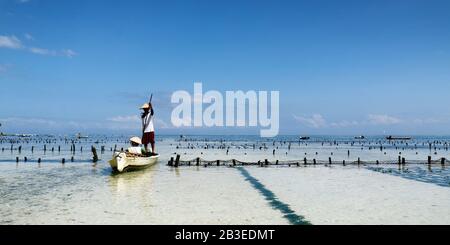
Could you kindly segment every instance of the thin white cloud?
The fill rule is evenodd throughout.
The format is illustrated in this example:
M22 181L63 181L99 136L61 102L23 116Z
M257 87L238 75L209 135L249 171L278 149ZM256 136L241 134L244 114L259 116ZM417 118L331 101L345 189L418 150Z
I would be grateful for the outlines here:
M80 131L91 130L95 131L102 130L120 131L121 130L134 131L140 134L142 125L138 116L118 116L106 120L94 121L89 122L83 121L54 120L50 119L40 118L11 117L5 118L0 118L0 122L2 125L2 129L9 132L11 128L21 131L21 133L26 133L30 131L43 131L66 130L73 130ZM173 127L161 119L155 117L155 127L157 130L162 129L171 129Z
M294 114L294 118L300 123L306 126L313 128L322 128L327 127L327 123L323 116L319 114L315 114L310 117L296 116Z
M131 115L129 116L117 116L107 119L107 121L123 124L130 124L134 125L133 127L138 124L140 128L141 118L137 115ZM154 121L156 127L164 129L172 128L168 123L163 120L159 118L155 118Z
M27 33L25 33L24 36L27 40L34 40L34 38L31 34Z
M361 123L357 121L350 121L345 120L338 122L334 122L330 123L330 126L333 127L342 128L356 126L360 125Z
M62 55L67 57L70 58L75 57L73 56L79 55L76 52L70 49L65 49L61 51L61 53Z
M33 126L40 125L53 126L57 125L57 122L52 120L45 119L39 118L26 118L12 117L8 117L10 118L6 118L0 119L0 122L5 123L9 123L17 125L35 125Z
M448 121L449 120L445 120L433 118L427 118L425 119L415 119L411 121L415 123L416 124L430 124L447 123Z
M141 120L138 115L133 115L131 116L118 116L107 119L107 120L112 122L127 123L140 122Z
M0 48L18 49L20 49L23 47L21 41L15 36L10 36L0 35Z
M139 123L122 123L107 121L89 122L79 121L54 120L42 118L35 118L13 117L9 117L7 118L0 118L0 123L2 123L3 128L7 128L24 129L21 131L32 130L32 131L41 130L45 131L52 130L99 130L103 129L114 130L136 130L140 131L140 127L141 127Z
M32 48L29 48L30 52L35 53L33 54L46 55L54 55L52 56L56 55L56 52L46 49L38 48L34 47L30 47Z
M34 54L49 56L59 56L71 58L79 54L76 53L76 52L71 49L64 49L59 51L55 50L48 49L36 47L28 47L22 44L21 40L19 40L16 36L12 36L0 35L0 48L17 49L24 49ZM25 38L29 40L31 40L35 38L28 34L25 34Z
M372 114L368 115L368 121L370 124L377 125L392 125L401 123L403 121L400 119L392 116L386 115L377 115Z
M32 47L28 49L33 53L35 54L53 56L62 56L66 57L71 58L77 55L77 53L72 50L68 49L63 50L59 52L54 50L43 49L41 48Z
M421 125L443 123L448 123L450 120L441 120L433 118L420 119L418 118L409 120L389 115L383 114L369 114L366 120L345 120L334 122L328 122L321 114L315 114L310 117L297 116L293 116L295 120L305 126L318 129L321 128L346 128L360 126L379 126L402 125Z

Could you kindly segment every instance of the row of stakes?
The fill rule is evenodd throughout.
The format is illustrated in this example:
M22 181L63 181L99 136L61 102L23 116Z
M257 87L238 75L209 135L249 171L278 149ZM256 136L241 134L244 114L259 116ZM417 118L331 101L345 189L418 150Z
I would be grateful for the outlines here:
M97 150L93 145L91 148L91 151L93 155L92 161L93 163L97 163L99 160L97 152ZM62 158L61 161L62 164L64 164L66 163L66 159L64 158ZM18 157L16 157L16 163L18 163L20 162L20 158ZM74 162L75 160L73 155L70 159L71 162ZM26 157L24 157L23 160L24 162L28 162L28 158ZM40 163L42 162L42 159L40 158L38 158L37 162Z
M181 156L177 155L175 159L172 156L168 163L168 166L173 167L179 167L180 165L180 160ZM270 165L274 165L269 163L268 159L265 159L264 162L260 161L257 162L257 165L261 166L261 167ZM398 161L398 165L406 165L406 158L399 156ZM432 157L428 156L427 162L428 166L432 164ZM200 158L196 158L195 162L195 166L200 166ZM300 166L300 162L294 162L294 160L292 164L288 164L289 168L292 165ZM446 158L441 158L440 161L442 166L444 166L446 161ZM232 166L237 166L237 161L236 159L232 159ZM333 164L332 158L330 157L329 156L328 162L329 166ZM356 163L361 166L362 162L360 158L359 157ZM308 161L305 157L303 161L304 165L308 165ZM220 160L216 160L216 166L221 166ZM317 165L317 160L313 158L313 165ZM346 166L346 162L344 159L342 162L343 166ZM379 165L381 161L377 160L376 160L375 164ZM279 165L279 160L276 160L275 165ZM190 166L192 162L188 162L188 166ZM204 167L208 167L208 164L205 164Z
M12 144L11 147L8 149L11 151L17 150L19 153L22 152L22 146L15 148L14 148ZM74 144L72 146L71 144L70 152L76 153L76 148ZM101 146L101 150L100 148L102 155L105 151L105 146ZM111 146L110 150L111 152L117 150L117 144L113 149ZM42 151L47 152L47 147L45 144ZM31 148L31 152L33 153L35 149L35 148L33 145ZM53 147L49 150L52 152L56 151L55 150L55 147ZM61 152L61 146L58 146L57 151L60 152ZM83 148L84 147L80 146L80 152L83 152ZM3 153L7 148L2 147L4 148L1 149ZM123 147L121 150L123 151Z

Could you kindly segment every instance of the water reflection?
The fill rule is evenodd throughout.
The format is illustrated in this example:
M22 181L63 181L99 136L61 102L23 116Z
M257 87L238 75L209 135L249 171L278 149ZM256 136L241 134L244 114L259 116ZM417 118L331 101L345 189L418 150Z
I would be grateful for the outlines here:
M158 169L158 165L154 165L144 169L129 171L122 173L112 172L110 169L109 185L113 193L120 194L125 194L135 192L137 191L142 192L143 195L147 195L153 187L152 185L154 176Z
M171 172L175 172L175 175L178 177L180 177L180 169L178 168L171 168L170 170Z

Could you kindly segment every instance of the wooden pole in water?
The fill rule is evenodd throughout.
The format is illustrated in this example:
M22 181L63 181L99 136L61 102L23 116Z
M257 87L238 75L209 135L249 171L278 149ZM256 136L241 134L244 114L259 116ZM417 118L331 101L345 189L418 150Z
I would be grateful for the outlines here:
M445 164L446 158L441 158L441 165L444 166Z
M237 160L233 159L233 166L236 166L236 161Z
M305 156L304 161L304 165L307 165L307 158Z
M316 159L313 159L313 164L316 165Z
M197 156L196 162L196 166L199 166L200 162L200 158L198 157Z
M95 147L93 146L92 145L91 150L93 154L93 163L99 162L98 161L99 159L98 158L97 151Z
M332 160L330 156L329 159L329 164L332 165Z
M176 157L175 164L176 169L179 165L180 161L180 157L179 153Z
M431 157L431 156L428 156L428 165L431 165L431 160L432 162Z
M220 160L217 160L216 164L218 165L216 166L220 166Z

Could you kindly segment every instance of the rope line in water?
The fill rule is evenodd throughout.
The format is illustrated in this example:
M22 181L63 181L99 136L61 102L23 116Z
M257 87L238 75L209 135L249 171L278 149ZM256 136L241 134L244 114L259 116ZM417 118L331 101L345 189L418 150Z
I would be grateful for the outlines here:
M248 166L252 165L257 166L270 166L268 165L277 166L289 166L312 165L374 165L383 164L387 165L424 164L434 164L432 165L440 164L449 165L450 161L446 159L431 160L429 163L427 160L405 160L407 159L385 160L380 161L378 160L367 161L357 160L350 160L352 161L344 160L340 161L332 160L319 160L313 159L291 160L281 160L271 161L267 160L251 161L241 161L236 159L220 160L206 160L201 158L197 158L189 160L180 160L178 161L172 158L168 163L168 166L194 166L198 165L207 166L227 166L231 167L238 166Z
M32 158L34 159L27 158L26 160L23 158L19 158L18 160L16 159L0 159L0 163L25 163L23 164L30 163L80 163L93 162L93 159L73 159L69 158L53 159L43 159L45 158L40 159Z
M308 221L302 216L296 214L290 207L290 206L280 201L273 192L268 189L258 180L252 176L250 174L245 168L240 167L237 168L244 177L246 181L250 182L251 185L261 193L273 208L281 212L284 218L288 220L292 225L313 225Z

